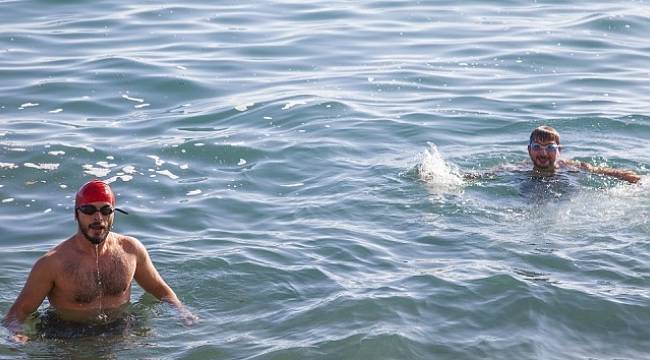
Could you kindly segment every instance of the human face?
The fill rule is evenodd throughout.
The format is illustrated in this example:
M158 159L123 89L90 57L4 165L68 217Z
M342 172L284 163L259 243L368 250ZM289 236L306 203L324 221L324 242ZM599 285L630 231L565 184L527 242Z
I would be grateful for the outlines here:
M79 228L79 230L87 240L96 245L102 243L107 237L112 227L113 219L113 210L108 214L104 215L109 208L113 209L110 203L106 202L93 202L95 203L86 204L94 207L95 209L93 214L86 214L78 208L75 210Z
M559 145L553 140L542 141L540 140L534 140L529 143L528 149L529 155L533 162L535 170L553 171L556 167L556 161L559 154Z

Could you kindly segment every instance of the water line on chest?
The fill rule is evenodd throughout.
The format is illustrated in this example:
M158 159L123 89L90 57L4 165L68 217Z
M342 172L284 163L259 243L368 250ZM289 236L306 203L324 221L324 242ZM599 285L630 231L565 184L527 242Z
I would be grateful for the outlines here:
M97 283L99 303L99 310L98 319L102 321L107 321L107 316L103 310L103 286L101 278L100 270L99 265L99 253L98 244L95 245L96 261L96 271Z

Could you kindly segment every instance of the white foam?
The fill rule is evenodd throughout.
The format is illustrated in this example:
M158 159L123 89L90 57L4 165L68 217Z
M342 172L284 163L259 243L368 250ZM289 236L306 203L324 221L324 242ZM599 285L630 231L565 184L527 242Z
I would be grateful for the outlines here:
M23 166L28 168L32 168L42 170L57 170L60 164L54 163L41 163L37 164L31 163L24 163Z
M179 177L175 175L168 170L163 170L161 171L156 171L156 173L166 176L172 179L178 179Z
M136 172L136 168L134 166L130 165L126 166L125 165L122 169L124 173L128 174L132 174Z
M123 181L123 182L127 182L133 179L133 176L129 175L117 175L119 176L114 176L110 178L105 180L106 183L112 183L118 180L119 179Z
M30 102L22 104L19 108L21 110L26 108L39 106L39 103L33 103Z
M241 166L246 164L248 162L244 159L241 159L241 157L237 165Z
M93 153L95 150L95 149L88 145L80 144L70 144L67 146L83 149L89 152Z
M145 102L144 101L144 99L139 98L131 97L125 94L123 94L122 97L123 98L127 100L136 102L141 103Z
M292 184L282 184L279 186L286 187L297 187L304 186L304 183L294 183Z
M155 161L155 165L158 166L162 166L165 162L165 161L160 159L158 156L154 155L147 155L147 156Z
M247 103L239 104L234 107L237 111L243 112L248 110L248 108L253 106L256 104L253 102L249 102Z
M96 164L104 168L110 168L115 167L118 165L111 163L109 163L105 161L100 161L96 163Z
M447 164L439 152L435 144L430 144L430 147L423 152L420 156L419 162L417 166L417 172L420 179L430 185L446 188L451 188L460 186L465 183L458 171Z
M57 113L63 112L63 109L59 108L57 109L56 109L48 111L48 113L56 114Z
M203 192L199 189L194 190L190 191L185 195L189 196L193 196L201 194Z
M299 101L291 101L284 105L285 106L281 109L283 110L287 110L292 108L298 105L303 105L307 104L307 101L301 100L297 100Z
M48 152L49 155L56 156L60 156L65 155L65 152L63 151L52 151Z
M92 175L98 177L104 177L109 174L112 170L105 168L97 168L92 165L88 164L86 164L82 166L84 168L84 172L87 174Z
M6 163L0 162L0 169L14 169L19 167L16 164L12 163Z
M9 203L14 201L16 199L12 198L5 198L7 199L3 199L2 202L3 203Z

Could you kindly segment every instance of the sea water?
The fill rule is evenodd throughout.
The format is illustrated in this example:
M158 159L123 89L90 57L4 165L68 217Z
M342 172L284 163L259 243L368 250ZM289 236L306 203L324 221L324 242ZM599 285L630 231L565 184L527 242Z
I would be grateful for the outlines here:
M35 259L75 232L73 196L81 184L96 177L110 182L128 216L116 214L114 230L138 238L147 248L158 271L200 321L185 328L174 311L134 285L129 313L140 320L135 329L58 339L38 336L23 346L10 342L7 329L0 330L0 358L335 359L644 359L650 357L650 283L649 166L650 6L644 1L282 1L93 2L0 0L0 312L5 314L20 292ZM531 129L544 123L560 130L563 156L596 165L629 168L643 175L640 185L578 172L540 179L528 172L526 146ZM463 173L489 173L495 168L508 169L468 181ZM47 300L38 311L48 312Z

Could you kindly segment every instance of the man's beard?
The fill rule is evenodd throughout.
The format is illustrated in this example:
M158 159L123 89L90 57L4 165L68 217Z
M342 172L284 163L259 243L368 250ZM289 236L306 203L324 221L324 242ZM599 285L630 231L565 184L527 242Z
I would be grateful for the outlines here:
M105 227L101 227L101 223L93 223L89 225L88 224L87 228L95 227L96 231L100 226L102 231L99 236L95 237L91 236L87 230L83 228L79 225L80 230L86 239L90 242L95 245L101 244L107 237L110 231L111 224L109 224Z
M555 170L555 162L548 156L544 156L538 155L533 158L533 162L535 166L536 167L540 170L544 170L549 171Z

